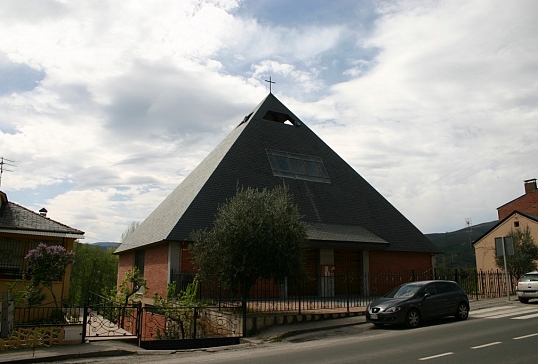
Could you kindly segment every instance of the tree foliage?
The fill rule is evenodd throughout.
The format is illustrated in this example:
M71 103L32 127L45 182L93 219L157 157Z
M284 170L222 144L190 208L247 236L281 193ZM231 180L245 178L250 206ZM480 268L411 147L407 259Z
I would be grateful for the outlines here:
M195 232L190 236L194 242L190 248L201 279L213 281L226 288L234 290L241 288L244 298L259 278L280 281L287 277L291 279L298 276L303 270L302 255L306 240L306 226L300 219L298 208L293 202L286 186L278 186L272 190L245 188L238 189L234 197L218 208L213 227L209 230Z
M58 281L62 279L65 273L67 266L75 262L74 258L75 254L73 251L69 252L63 247L59 245L48 245L40 242L35 249L29 251L25 258L27 261L31 277L31 286L36 287L43 286L51 292L55 304L58 309L58 301L52 287L53 281Z
M518 279L524 274L537 269L536 261L538 260L538 248L532 236L530 228L527 225L524 229L518 228L512 229L507 236L512 237L514 246L514 255L506 256L507 262L507 269L509 274L516 279ZM499 268L504 269L504 260L502 256L496 256L496 264Z
M74 251L77 258L72 268L69 292L69 302L74 305L83 305L92 293L98 294L104 296L108 296L111 290L116 289L117 280L118 256L113 254L113 248L106 251L98 247L93 246L90 244L74 243Z
M134 267L133 269L127 271L117 291L115 289L113 292L113 300L117 304L123 305L127 306L128 304L133 302L133 296L138 293L144 296L148 289L145 278L141 276L138 268Z
M139 227L140 223L138 222L133 221L122 234L120 240L121 244L122 243Z
M30 307L41 304L46 298L46 294L43 293L43 287L40 285L36 286L30 281L26 280L26 277L23 275L22 279L18 279L11 283L7 283L8 292L14 294L14 299L15 307Z
M111 304L114 308L107 313L106 316L111 322L115 322L119 327L124 328L126 317L133 317L133 308L128 308L129 305L136 304L141 305L140 299L135 302L134 298L137 294L143 297L147 291L146 279L141 276L137 267L134 268L126 272L118 289L113 289L110 293L109 299Z
M185 339L192 330L192 326L195 320L200 320L200 317L197 317L195 309L201 309L205 306L203 302L197 299L197 293L199 285L198 277L195 277L192 283L187 284L185 291L180 291L176 296L176 281L167 285L166 297L163 297L155 293L153 297L153 305L157 310L166 320L166 325L160 328L156 328L156 337L158 340L167 339Z

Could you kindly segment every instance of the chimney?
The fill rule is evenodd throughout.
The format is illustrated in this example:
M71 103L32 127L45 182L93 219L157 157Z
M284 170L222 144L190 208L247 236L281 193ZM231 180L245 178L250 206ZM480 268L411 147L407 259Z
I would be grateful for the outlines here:
M537 179L530 179L524 181L525 193L526 194L528 194L536 191L537 189Z
M44 208L43 208L39 210L39 214L44 217L46 217L48 211Z

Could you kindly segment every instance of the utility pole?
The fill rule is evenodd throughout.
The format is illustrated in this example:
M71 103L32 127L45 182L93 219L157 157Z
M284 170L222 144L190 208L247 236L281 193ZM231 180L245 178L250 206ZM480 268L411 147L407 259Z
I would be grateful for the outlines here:
M2 176L3 172L12 172L14 171L5 168L4 166L16 167L17 166L11 163L15 163L15 161L10 160L3 157L0 157L0 186L1 188Z
M465 218L466 225L468 230L469 238L470 245L472 246L472 219L470 218Z

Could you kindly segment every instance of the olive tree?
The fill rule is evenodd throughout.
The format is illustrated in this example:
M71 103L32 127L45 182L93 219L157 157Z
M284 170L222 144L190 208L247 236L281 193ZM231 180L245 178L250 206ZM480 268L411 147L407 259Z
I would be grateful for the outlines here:
M201 279L215 282L222 287L241 292L245 302L249 292L258 279L273 279L279 283L287 277L298 277L303 268L303 252L306 241L306 227L302 220L297 207L293 202L286 186L278 186L271 190L267 189L259 190L251 188L238 188L236 195L218 208L212 229L194 232L191 236L194 243L189 248L193 255L193 260Z

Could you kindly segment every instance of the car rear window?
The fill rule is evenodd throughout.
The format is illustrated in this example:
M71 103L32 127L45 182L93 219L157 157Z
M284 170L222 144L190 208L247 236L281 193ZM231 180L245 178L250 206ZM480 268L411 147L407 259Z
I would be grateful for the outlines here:
M520 281L521 282L538 281L538 274L525 274Z

